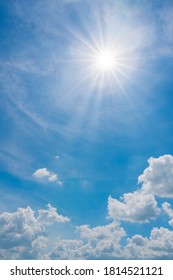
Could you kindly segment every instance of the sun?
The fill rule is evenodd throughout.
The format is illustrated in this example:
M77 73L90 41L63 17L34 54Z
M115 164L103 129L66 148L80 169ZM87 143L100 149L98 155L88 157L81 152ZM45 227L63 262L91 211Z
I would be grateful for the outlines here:
M109 50L102 50L98 52L95 57L95 65L97 69L98 67L98 70L105 71L109 71L113 69L114 67L115 61L115 57L113 52Z
M124 92L124 88L127 82L133 82L133 77L134 73L137 69L138 60L139 60L135 50L135 45L130 44L131 40L124 40L120 38L109 34L104 36L100 33L100 38L93 35L92 33L88 39L75 33L76 39L70 50L70 62L72 62L78 72L77 77L79 81L77 86L80 86L85 83L93 90L97 88L99 93L108 92L104 89L110 89L110 92L114 91L115 89Z

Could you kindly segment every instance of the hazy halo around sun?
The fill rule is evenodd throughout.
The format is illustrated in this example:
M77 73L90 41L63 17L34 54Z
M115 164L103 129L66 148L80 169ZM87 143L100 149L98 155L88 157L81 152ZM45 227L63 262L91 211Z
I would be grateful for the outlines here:
M94 37L94 33L87 39L75 32L75 38L78 40L75 40L74 45L71 49L71 58L70 62L72 62L78 72L77 77L78 81L77 87L78 87L85 83L93 89L95 88L99 89L99 93L107 87L111 90L117 88L123 91L127 81L132 81L133 77L132 78L133 72L137 70L136 66L138 61L137 54L135 51L136 47L134 40L122 37L107 35L103 36L103 32L100 31L100 38ZM127 41L129 42L127 45Z
M96 68L97 68L102 71L108 71L112 69L113 69L115 62L115 58L114 53L110 50L100 50L95 57L95 64Z

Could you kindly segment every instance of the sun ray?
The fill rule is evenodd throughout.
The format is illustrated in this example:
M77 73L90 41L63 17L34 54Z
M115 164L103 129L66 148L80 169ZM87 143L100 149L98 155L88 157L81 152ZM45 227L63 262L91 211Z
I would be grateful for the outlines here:
M132 81L139 64L142 54L138 51L140 43L133 39L133 34L129 35L129 32L124 35L117 31L115 32L109 31L109 28L101 29L101 25L97 26L98 30L93 30L86 25L85 34L89 36L86 36L75 31L70 29L70 33L74 38L74 40L70 47L70 51L69 62L75 65L75 72L79 71L76 87L82 87L82 85L87 85L88 90L92 90L97 89L102 91L102 94L110 93L122 91L126 84Z

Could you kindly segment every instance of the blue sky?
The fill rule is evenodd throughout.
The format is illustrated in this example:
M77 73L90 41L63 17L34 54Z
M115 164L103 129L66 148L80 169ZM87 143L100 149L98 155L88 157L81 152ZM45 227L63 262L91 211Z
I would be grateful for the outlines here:
M173 7L171 1L156 1L78 0L28 0L0 1L0 67L1 101L0 106L1 130L0 147L1 169L0 186L0 259L48 258L63 259L173 259L173 149L172 145L173 129L172 91L173 87L172 73L173 69L173 21L172 17Z

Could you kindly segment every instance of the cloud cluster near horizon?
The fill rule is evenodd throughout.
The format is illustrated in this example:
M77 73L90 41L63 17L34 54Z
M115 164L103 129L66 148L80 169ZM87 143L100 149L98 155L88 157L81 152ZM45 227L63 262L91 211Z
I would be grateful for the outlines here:
M0 214L0 236L1 241L0 258L3 259L7 258L16 259L28 258L73 259L79 259L122 258L135 258L139 259L154 258L173 258L173 230L162 227L153 227L149 237L136 234L128 238L128 234L122 226L121 221L133 223L152 223L152 219L157 219L162 212L162 215L167 214L170 219L168 222L173 227L173 210L170 203L164 201L161 208L157 203L157 197L172 197L172 184L168 184L173 173L173 156L169 155L165 155L158 158L150 158L148 161L149 166L144 170L143 174L139 176L138 180L142 184L141 188L131 193L125 193L120 200L120 201L111 197L108 198L108 217L114 220L110 223L102 226L91 227L88 225L81 225L73 228L76 238L72 239L64 239L57 234L57 239L48 251L47 247L51 233L48 237L48 226L58 223L66 223L70 221L70 218L58 214L56 209L49 204L47 210L39 209L37 217L30 207L24 208L20 208L15 212L12 213L4 212ZM51 173L45 169L40 169L36 174L40 176L51 176ZM121 240L126 238L126 244L122 247Z
M49 204L47 205L48 209L47 210L39 209L37 217L31 207L23 208L18 208L16 212L11 213L7 212L0 213L0 259L25 259L30 258L36 259L41 257L42 252L46 248L47 234L47 227L55 223L65 223L70 221L70 218L58 214L56 209Z

